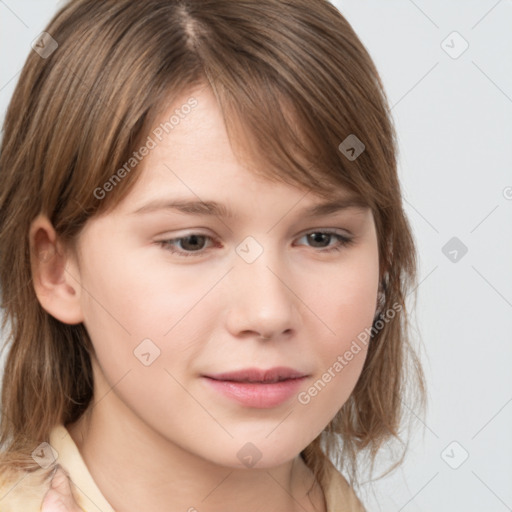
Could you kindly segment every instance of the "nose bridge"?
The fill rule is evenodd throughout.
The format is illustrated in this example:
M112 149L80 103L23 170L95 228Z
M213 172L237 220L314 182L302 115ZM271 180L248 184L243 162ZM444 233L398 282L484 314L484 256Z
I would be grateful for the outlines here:
M289 283L291 274L286 266L284 255L279 254L279 249L266 246L254 240L243 241L237 248L238 254L231 278L233 279L233 293L231 298L230 311L232 326L236 331L253 331L267 336L280 334L285 331L296 327L296 298L289 288Z

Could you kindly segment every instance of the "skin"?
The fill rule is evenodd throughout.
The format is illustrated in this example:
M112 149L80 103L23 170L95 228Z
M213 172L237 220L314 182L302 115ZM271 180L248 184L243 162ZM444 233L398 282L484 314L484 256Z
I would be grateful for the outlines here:
M57 469L52 479L51 486L44 498L41 510L43 512L81 512L82 510L77 504L73 498L69 479L65 472L60 468Z
M243 159L235 156L213 95L204 88L176 101L179 106L192 94L199 104L146 156L136 171L142 174L132 190L112 212L88 220L74 247L62 246L46 216L38 216L30 230L35 291L44 310L69 325L83 322L93 342L94 400L86 414L68 428L100 490L115 510L155 512L168 509L225 512L227 502L250 512L264 509L268 511L325 510L324 496L299 454L326 426L348 398L359 377L366 354L365 346L306 406L295 395L281 405L265 409L243 406L212 389L201 375L256 367L265 369L277 366L293 367L308 375L298 391L306 391L349 347L358 334L371 326L375 311L379 278L377 237L371 210L352 208L310 219L302 212L324 200L313 192L256 176ZM233 218L185 213L167 209L135 214L135 210L158 198L168 199L178 197L218 201L236 212ZM247 236L253 237L264 251L250 264L235 251ZM147 338L161 351L159 357L146 367L133 352ZM236 455L247 442L256 446L261 458L255 466L246 468ZM353 243L342 247L337 236L304 236L322 230L353 238ZM192 235L205 235L213 239L183 239L165 245L159 242ZM170 252L170 245L177 251L193 253L188 257ZM170 119L174 106L162 114L162 120ZM46 508L45 512L73 509L70 500L66 509ZM338 197L347 197L348 191L339 188ZM339 245L340 251L325 252ZM67 492L61 481L60 493Z

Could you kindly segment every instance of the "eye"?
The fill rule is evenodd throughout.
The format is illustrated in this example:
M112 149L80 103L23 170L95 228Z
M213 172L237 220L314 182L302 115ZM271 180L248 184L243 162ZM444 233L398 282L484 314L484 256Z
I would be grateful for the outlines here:
M194 233L183 237L165 240L158 242L163 248L177 255L186 257L199 255L203 253L207 241L214 241L213 237L201 234Z
M307 239L307 242L311 244L311 247L324 249L318 252L327 252L338 251L354 242L353 238L343 235L333 231L313 231L302 236L299 240L303 238ZM334 246L330 243L334 241Z

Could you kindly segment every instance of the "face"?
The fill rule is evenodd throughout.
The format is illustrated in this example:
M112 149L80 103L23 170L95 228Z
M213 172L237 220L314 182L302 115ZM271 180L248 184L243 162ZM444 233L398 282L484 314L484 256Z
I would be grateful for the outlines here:
M94 346L96 382L104 381L125 407L126 421L140 420L165 439L189 453L223 466L241 467L258 458L258 467L271 467L293 459L322 431L348 398L360 374L366 354L366 346L352 342L371 325L375 311L379 276L377 238L371 210L344 203L349 194L340 188L334 200L344 207L330 212L314 209L327 201L313 192L255 176L233 153L214 97L207 90L194 93L198 105L152 148L136 170L142 174L132 190L113 211L88 221L78 240L78 275L82 286L81 305L85 325ZM170 118L175 107L162 114L162 122Z

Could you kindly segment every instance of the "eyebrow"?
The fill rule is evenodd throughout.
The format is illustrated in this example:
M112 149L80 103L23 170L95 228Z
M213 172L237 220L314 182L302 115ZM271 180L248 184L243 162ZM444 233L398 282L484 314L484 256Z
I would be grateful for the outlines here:
M131 213L134 214L143 214L163 210L173 210L187 214L209 216L216 216L224 218L233 219L238 216L233 211L223 204L213 201L206 201L187 199L157 199L142 206ZM349 209L354 209L364 212L370 208L367 202L362 199L355 196L338 198L317 204L305 209L301 210L301 215L310 218L325 216Z

